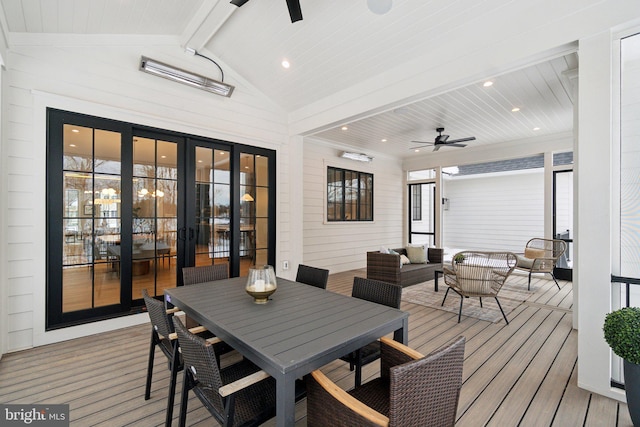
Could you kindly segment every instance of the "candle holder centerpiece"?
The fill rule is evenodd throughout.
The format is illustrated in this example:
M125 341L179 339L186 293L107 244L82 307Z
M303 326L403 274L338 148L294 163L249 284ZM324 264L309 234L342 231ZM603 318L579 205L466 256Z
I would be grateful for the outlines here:
M275 292L277 288L276 276L273 267L268 265L260 267L250 267L245 289L248 294L254 298L254 303L263 304L267 303L269 296Z

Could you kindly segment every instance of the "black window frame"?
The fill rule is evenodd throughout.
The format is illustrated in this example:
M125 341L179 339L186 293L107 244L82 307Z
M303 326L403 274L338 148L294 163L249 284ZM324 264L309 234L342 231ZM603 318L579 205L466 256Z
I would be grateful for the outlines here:
M411 206L412 210L411 214L412 218L412 221L422 221L422 185L414 185L410 186L411 194Z
M327 205L326 216L327 222L372 222L374 219L374 174L368 172L364 172L331 166L327 166ZM349 189L355 190L350 194L355 194L355 200L347 201L347 194ZM353 212L353 208L348 210L348 206L355 207L355 216L351 217L346 211ZM363 182L370 182L369 188L363 188ZM350 185L354 182L358 184L354 187ZM366 209L362 208L366 203Z

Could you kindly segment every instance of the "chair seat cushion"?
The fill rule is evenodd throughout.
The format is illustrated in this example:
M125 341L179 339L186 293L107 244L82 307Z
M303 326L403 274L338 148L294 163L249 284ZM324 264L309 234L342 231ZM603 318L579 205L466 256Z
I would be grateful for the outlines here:
M533 265L534 259L530 258L520 255L516 255L517 259L517 261L516 266L522 268L531 269Z

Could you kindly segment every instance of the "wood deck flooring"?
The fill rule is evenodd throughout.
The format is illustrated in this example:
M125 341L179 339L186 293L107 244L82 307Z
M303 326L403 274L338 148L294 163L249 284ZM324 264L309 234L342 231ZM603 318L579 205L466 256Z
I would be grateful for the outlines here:
M458 335L466 336L464 375L456 426L632 426L625 404L577 388L577 333L571 326L572 291L570 282L562 282L560 291L551 280L533 279L531 297L508 315L510 323L491 323L464 316L457 324L457 314L405 302L401 308L410 312L409 345L425 354ZM147 402L143 398L150 331L148 324L4 355L0 362L0 403L50 404L63 403L70 404L71 426L163 426L169 376L166 359L157 351L151 399ZM335 292L350 294L353 276L366 276L364 269L330 275L328 289ZM332 379L345 388L353 386L353 374L343 362L335 361L322 368ZM187 425L208 426L216 424L193 395L189 403ZM305 426L306 404L304 400L296 406L296 426ZM374 363L363 368L363 379L375 376L380 364ZM526 276L513 274L509 280L526 287ZM179 382L174 415L177 424L180 388Z

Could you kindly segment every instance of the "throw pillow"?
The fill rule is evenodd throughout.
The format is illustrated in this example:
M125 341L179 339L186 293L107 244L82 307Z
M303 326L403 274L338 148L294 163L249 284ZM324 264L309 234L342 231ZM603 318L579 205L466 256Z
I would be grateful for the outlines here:
M540 258L544 258L547 252L543 249L525 248L524 256L527 258L531 259Z
M411 262L407 256L403 254L400 257L402 266L403 265L410 264Z
M400 254L396 251L392 249L389 249L388 252L389 254L398 255Z
M379 252L383 254L389 254L389 249L385 247L380 247Z
M409 259L411 264L422 264L426 263L426 253L424 245L416 246L410 245L406 247L407 255L408 259Z

